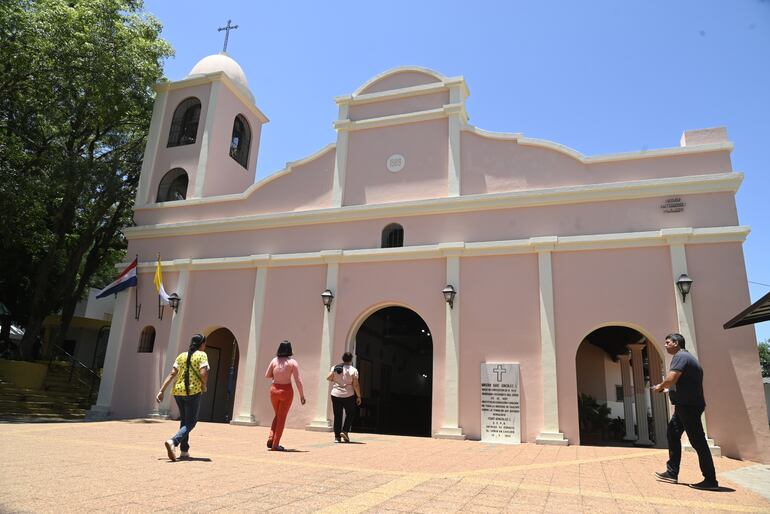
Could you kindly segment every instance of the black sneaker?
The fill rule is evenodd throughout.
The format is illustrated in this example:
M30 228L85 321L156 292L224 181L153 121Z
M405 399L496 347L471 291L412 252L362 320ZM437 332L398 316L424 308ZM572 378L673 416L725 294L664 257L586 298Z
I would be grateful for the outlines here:
M655 476L656 476L658 480L666 482L675 484L679 482L676 476L674 476L667 471L663 472L655 472Z
M696 489L701 490L705 490L714 491L719 489L718 481L714 480L704 480L700 482L693 484L689 484L690 487Z

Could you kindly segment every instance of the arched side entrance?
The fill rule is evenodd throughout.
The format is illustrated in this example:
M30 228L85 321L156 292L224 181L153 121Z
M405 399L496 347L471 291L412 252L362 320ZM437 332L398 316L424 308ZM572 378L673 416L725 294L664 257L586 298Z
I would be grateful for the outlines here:
M392 306L379 309L367 317L355 333L352 350L355 354L362 389L363 403L354 422L354 431L396 435L431 436L433 354L433 344L430 329L422 318L415 312L405 307Z
M229 329L221 327L203 332L206 337L206 352L208 356L210 367L210 373L206 392L202 397L200 410L199 421L229 423L232 417L238 366L238 345L235 337Z
M583 339L576 353L576 369L580 439L582 445L628 445L666 447L667 401L662 395L652 393L650 387L660 382L663 374L663 359L649 338L637 329L619 325L609 325L594 330Z

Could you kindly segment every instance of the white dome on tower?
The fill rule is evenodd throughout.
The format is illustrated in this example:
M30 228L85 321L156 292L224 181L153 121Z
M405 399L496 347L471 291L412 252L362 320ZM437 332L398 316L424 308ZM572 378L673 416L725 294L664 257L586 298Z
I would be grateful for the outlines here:
M220 72L224 72L254 103L254 98L249 88L247 80L244 72L240 65L225 52L220 53L207 56L200 60L192 69L186 78L190 78L211 73Z

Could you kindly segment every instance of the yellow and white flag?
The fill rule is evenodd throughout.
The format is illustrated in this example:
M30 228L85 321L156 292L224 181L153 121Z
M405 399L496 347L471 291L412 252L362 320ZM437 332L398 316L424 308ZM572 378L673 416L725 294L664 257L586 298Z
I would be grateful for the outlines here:
M160 298L165 304L169 304L169 296L166 292L163 285L162 278L162 272L160 255L158 255L156 270L154 278L154 283L158 292Z

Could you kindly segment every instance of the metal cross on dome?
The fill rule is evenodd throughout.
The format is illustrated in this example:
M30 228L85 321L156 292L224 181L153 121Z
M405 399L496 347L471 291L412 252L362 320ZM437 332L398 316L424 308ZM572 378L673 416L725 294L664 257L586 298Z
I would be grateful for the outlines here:
M231 20L227 20L227 26L218 28L217 30L221 32L221 31L225 31L226 33L224 41L223 50L223 52L226 52L229 36L229 30L233 30L238 28L238 25L231 25Z

